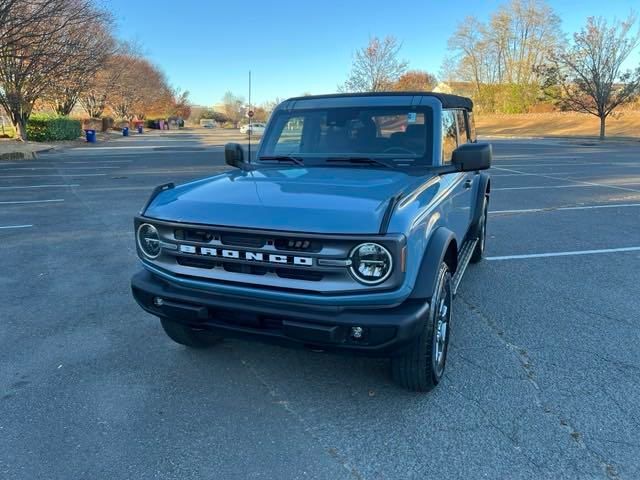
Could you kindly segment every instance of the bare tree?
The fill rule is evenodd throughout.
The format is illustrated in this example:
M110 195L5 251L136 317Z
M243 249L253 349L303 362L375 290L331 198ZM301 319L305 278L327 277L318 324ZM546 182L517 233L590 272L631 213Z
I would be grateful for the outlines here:
M459 79L458 68L458 63L454 57L447 55L443 60L440 68L438 74L438 78L442 81L450 84L454 81Z
M225 114L229 121L233 123L236 128L238 124L243 117L245 112L244 109L244 98L240 96L237 96L230 91L227 91L224 95L222 101L224 106Z
M99 70L104 67L108 60L115 50L115 42L110 32L112 27L110 18L105 12L98 12L95 16L89 19L81 25L77 25L65 32L74 47L74 52L68 58L63 72L56 78L56 82L47 89L43 95L59 115L69 115L79 100L82 93L90 88Z
M142 81L142 79L138 79L136 73L138 62L140 59L130 54L119 54L114 56L111 60L114 66L118 69L119 73L108 86L108 93L105 92L105 101L108 106L116 118L120 119L131 120L134 116L134 104L138 101L139 93L136 87L138 81Z
M275 99L266 101L262 104L262 106L266 112L270 115L277 106L284 101L284 99L280 97L276 97Z
M69 64L69 58L76 55L77 44L69 33L86 24L87 19L96 16L96 11L90 0L31 0L27 2L20 1L13 3L2 27L2 35L5 40L0 49L0 103L10 117L19 138L26 139L26 124L36 101L62 76L66 74Z
M188 119L191 115L191 103L189 100L189 91L181 91L177 88L173 93L173 97L172 101L171 112L172 115L183 119Z
M640 43L640 30L632 32L637 18L632 14L625 21L614 21L611 25L603 18L588 17L586 26L573 35L573 44L556 56L552 69L546 72L552 76L551 84L557 83L561 88L560 106L566 109L596 115L600 120L600 140L605 138L606 119L620 106L632 102L640 93L640 64L634 71L622 69L622 65Z
M56 30L65 28L66 24L49 25L50 29L46 32L32 27L45 22L64 6L65 0L34 0L30 2L29 8L24 8L24 0L0 0L0 57L15 54L16 44L23 46L28 45L32 41L38 41L48 34L54 34Z
M401 44L394 36L388 36L381 40L377 37L370 38L368 45L356 51L354 57L351 71L347 80L338 90L348 92L368 92L383 91L391 88L392 86L406 70L408 62L399 59Z
M3 45L11 36L10 32L6 28L10 15L12 9L17 0L0 0L0 45Z
M120 54L115 54L108 57L104 63L93 76L88 81L80 93L79 98L79 102L91 118L101 118L108 104L108 97L112 90L114 85L118 84L120 78L123 74L123 67L127 64L121 60Z
M539 90L540 79L537 67L550 59L558 48L562 38L559 18L544 0L513 0L501 7L492 15L488 23L481 22L474 17L468 17L462 22L449 40L448 46L457 64L454 68L448 67L460 80L472 83L475 88L475 95L482 103L487 102L508 109L522 110L534 101ZM496 94L503 98L495 98Z
M493 81L490 72L490 65L494 62L491 58L491 53L487 45L485 26L474 17L467 17L459 24L457 29L449 40L448 45L449 50L455 53L455 58L458 62L456 70L459 75L466 81L472 81L476 86L476 90L479 90L482 84ZM450 61L455 61L453 58L449 57ZM453 70L450 64L449 70Z

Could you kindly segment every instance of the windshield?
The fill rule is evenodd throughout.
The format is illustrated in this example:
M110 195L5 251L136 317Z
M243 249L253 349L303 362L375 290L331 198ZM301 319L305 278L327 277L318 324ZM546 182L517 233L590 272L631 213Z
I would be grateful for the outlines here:
M405 106L403 107L359 107L312 109L289 112L281 111L276 114L262 142L260 158L264 160L276 157L291 157L303 161L305 165L330 161L371 159L376 161L369 164L387 163L393 166L430 165L432 112L430 108Z

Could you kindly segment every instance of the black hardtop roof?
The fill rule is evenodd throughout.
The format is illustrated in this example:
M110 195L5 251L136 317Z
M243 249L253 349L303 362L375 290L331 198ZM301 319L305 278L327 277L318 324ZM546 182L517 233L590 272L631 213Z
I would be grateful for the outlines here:
M293 97L286 100L289 101L294 101L315 99L347 97L394 96L429 96L438 99L442 104L444 108L462 108L471 111L473 110L473 101L469 98L461 96L450 94L436 92L420 91L390 91L388 92L372 92L350 93L329 94L305 96Z

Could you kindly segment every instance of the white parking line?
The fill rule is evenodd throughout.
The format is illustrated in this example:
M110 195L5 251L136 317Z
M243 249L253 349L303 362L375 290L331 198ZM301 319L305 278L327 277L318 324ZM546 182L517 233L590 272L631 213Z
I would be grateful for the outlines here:
M570 184L567 185L563 185L541 186L532 186L512 187L492 188L491 191L500 191L517 190L546 189L569 188L577 188L596 187L600 185L590 185Z
M640 247L627 247L623 248L603 249L592 250L570 251L534 254L514 255L502 256L486 257L486 260L493 261L512 260L536 258L542 258L566 256L588 255L597 254L640 251Z
M79 187L79 184L54 184L50 185L40 185L18 186L13 186L5 187L7 186L0 187L0 190L4 190L27 189L50 188L64 188Z
M8 225L6 226L0 226L0 229L14 229L29 228L34 226L32 225Z
M15 201L0 201L0 205L17 204L24 204L45 203L51 203L64 202L64 199L49 199L47 200L37 200Z
M145 149L160 148L168 145L151 145L147 146L127 146L95 147L84 147L74 148L73 151L96 150L115 150L138 149Z
M214 167L216 166L205 166L200 168L187 170L160 170L138 171L123 172L122 175L128 176L129 175L153 175L176 174L206 174L211 173L212 175L220 173L224 170L229 168L225 166Z
M131 160L96 160L92 161L66 161L62 163L67 164L95 164L96 162L103 163L130 163L133 161Z
M522 173L500 174L493 174L492 172L491 176L492 178L497 177L515 177L530 176L534 176L538 174L533 173ZM573 175L576 173L574 172L553 172L554 175Z
M555 180L562 180L570 182L576 185L601 187L634 192L640 192L640 190L636 189L621 187L620 185L640 185L638 182L629 182L616 185L605 184L593 182L589 182L571 179L572 178L553 176L553 174L548 175L540 174L532 174L537 177ZM513 187L494 190L505 190L510 189L512 190L523 189L558 188L567 188L567 186L539 186L537 187L534 186L530 187ZM513 169L496 167L497 169L507 171L514 173L527 173Z
M5 170L27 170L31 171L36 170L57 170L64 169L65 171L70 170L76 170L99 169L112 169L123 168L120 166L99 166L77 167L56 167L46 166L44 167L13 167L2 169Z
M537 162L533 163L511 164L502 164L498 162L492 162L492 168L505 167L526 168L549 167L556 167L560 166L564 167L581 166L626 166L624 167L633 166L631 167L640 166L640 164L633 162L596 162L574 163L568 162L549 164L551 163L541 163Z
M529 213L544 212L559 211L582 210L594 209L615 208L640 207L640 203L631 203L629 204L616 204L594 205L583 206L565 207L556 207L542 208L526 209L504 210L492 210L488 213L495 214L506 214Z
M23 175L9 175L11 176L4 175L0 175L0 179L15 178L24 178L45 177L58 177L62 176L77 177L85 177L104 176L108 175L104 173L86 174L80 174L70 173L68 174L45 174Z

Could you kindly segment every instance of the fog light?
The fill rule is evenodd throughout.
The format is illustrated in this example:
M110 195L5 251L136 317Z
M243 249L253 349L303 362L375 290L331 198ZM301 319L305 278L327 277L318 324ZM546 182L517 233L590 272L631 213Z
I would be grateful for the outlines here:
M162 298L158 297L154 297L153 302L155 306L159 307L163 306L164 302L164 301Z
M354 339L359 340L357 339L362 339L364 334L364 330L361 326L356 326L351 328L351 337Z

